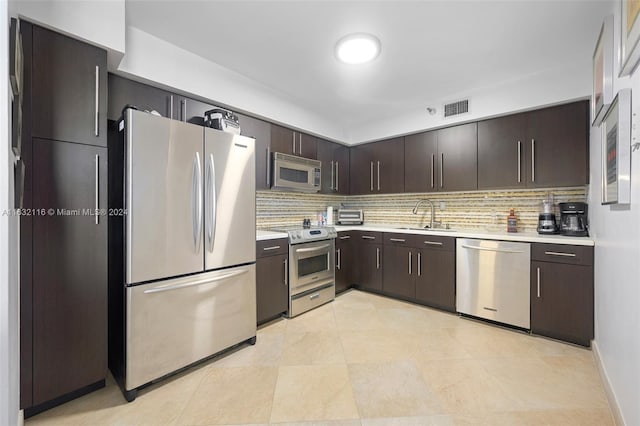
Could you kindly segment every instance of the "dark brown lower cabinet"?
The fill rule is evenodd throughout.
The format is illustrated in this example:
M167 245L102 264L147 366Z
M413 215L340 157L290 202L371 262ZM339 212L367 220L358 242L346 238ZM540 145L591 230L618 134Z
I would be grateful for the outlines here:
M531 264L531 329L532 333L550 337L574 343L585 346L589 346L593 338L594 302L593 267L589 265L580 265L534 261Z
M80 391L84 388L103 385L107 372L107 216L95 216L94 208L107 209L107 149L89 145L38 139L33 139L32 177L33 181L33 214L32 255L32 300L24 300L22 304L31 304L31 323L23 323L22 327L30 327L32 348L31 359L32 364L31 403L27 410L27 415L40 411L55 400Z
M382 259L383 249L381 232L357 231L351 231L351 249L353 257L352 280L355 285L360 289L376 292L382 292Z
M353 283L353 276L354 260L351 240L353 236L348 232L339 232L335 244L336 251L335 272L335 289L336 293L340 293L350 288Z
M449 250L437 248L423 248L418 252L417 265L417 275L415 289L415 299L420 303L450 311L455 313L455 290L456 286L455 279L455 249Z
M256 263L256 292L257 314L257 323L260 324L275 318L286 312L288 308L288 239L276 239L274 240L259 241L257 244Z
M383 293L393 296L412 300L415 296L417 271L416 262L418 249L399 245L385 245L384 250L383 289Z

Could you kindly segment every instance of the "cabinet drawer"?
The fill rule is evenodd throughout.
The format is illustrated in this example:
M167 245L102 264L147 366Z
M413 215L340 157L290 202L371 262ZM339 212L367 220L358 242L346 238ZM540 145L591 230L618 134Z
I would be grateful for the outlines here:
M345 231L341 232L338 232L337 236L336 243L343 242L348 242L355 239L358 233L357 232L349 231Z
M534 243L531 247L531 259L537 261L560 263L567 264L588 265L593 265L593 247L587 246L580 246L557 244L550 244Z
M279 239L275 239L259 241L256 242L256 258L258 258L275 255L286 254L288 253L288 239L284 238Z
M382 239L383 233L381 232L357 231L352 233L352 239L360 241L364 243L377 244L382 244Z
M384 245L393 245L406 246L410 247L414 245L414 239L415 235L404 233L383 233L383 241Z
M451 237L428 235L413 235L413 243L414 247L431 249L435 249L447 251L455 251L455 238Z

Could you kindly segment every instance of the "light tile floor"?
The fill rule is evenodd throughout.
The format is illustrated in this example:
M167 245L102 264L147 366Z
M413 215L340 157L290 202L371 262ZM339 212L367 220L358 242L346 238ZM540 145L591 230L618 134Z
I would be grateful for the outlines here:
M375 426L394 425L612 425L613 421L591 351L565 344L505 329L419 306L357 291L350 291L329 304L290 320L278 320L260 328L256 346L244 345L233 351L143 390L134 402L128 404L111 378L105 388L29 419L27 425L53 424L76 425L188 425L251 424Z

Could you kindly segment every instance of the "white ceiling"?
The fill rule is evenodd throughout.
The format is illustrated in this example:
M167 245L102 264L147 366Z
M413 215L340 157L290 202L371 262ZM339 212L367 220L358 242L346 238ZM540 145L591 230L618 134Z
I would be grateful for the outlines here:
M612 10L612 1L516 1L241 1L154 1L126 0L127 25L133 26L279 91L300 106L332 120L347 128L430 106L438 106L452 95L541 72L560 65L589 60L604 16ZM370 32L382 41L382 53L374 62L363 65L343 65L333 57L336 40L352 32Z

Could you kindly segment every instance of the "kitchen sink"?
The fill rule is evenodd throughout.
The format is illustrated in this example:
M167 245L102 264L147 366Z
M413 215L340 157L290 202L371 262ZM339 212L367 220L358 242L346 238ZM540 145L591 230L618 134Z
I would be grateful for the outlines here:
M434 228L414 227L397 227L394 229L405 230L411 230L432 231L440 231L449 232L453 232L456 230L449 228Z

